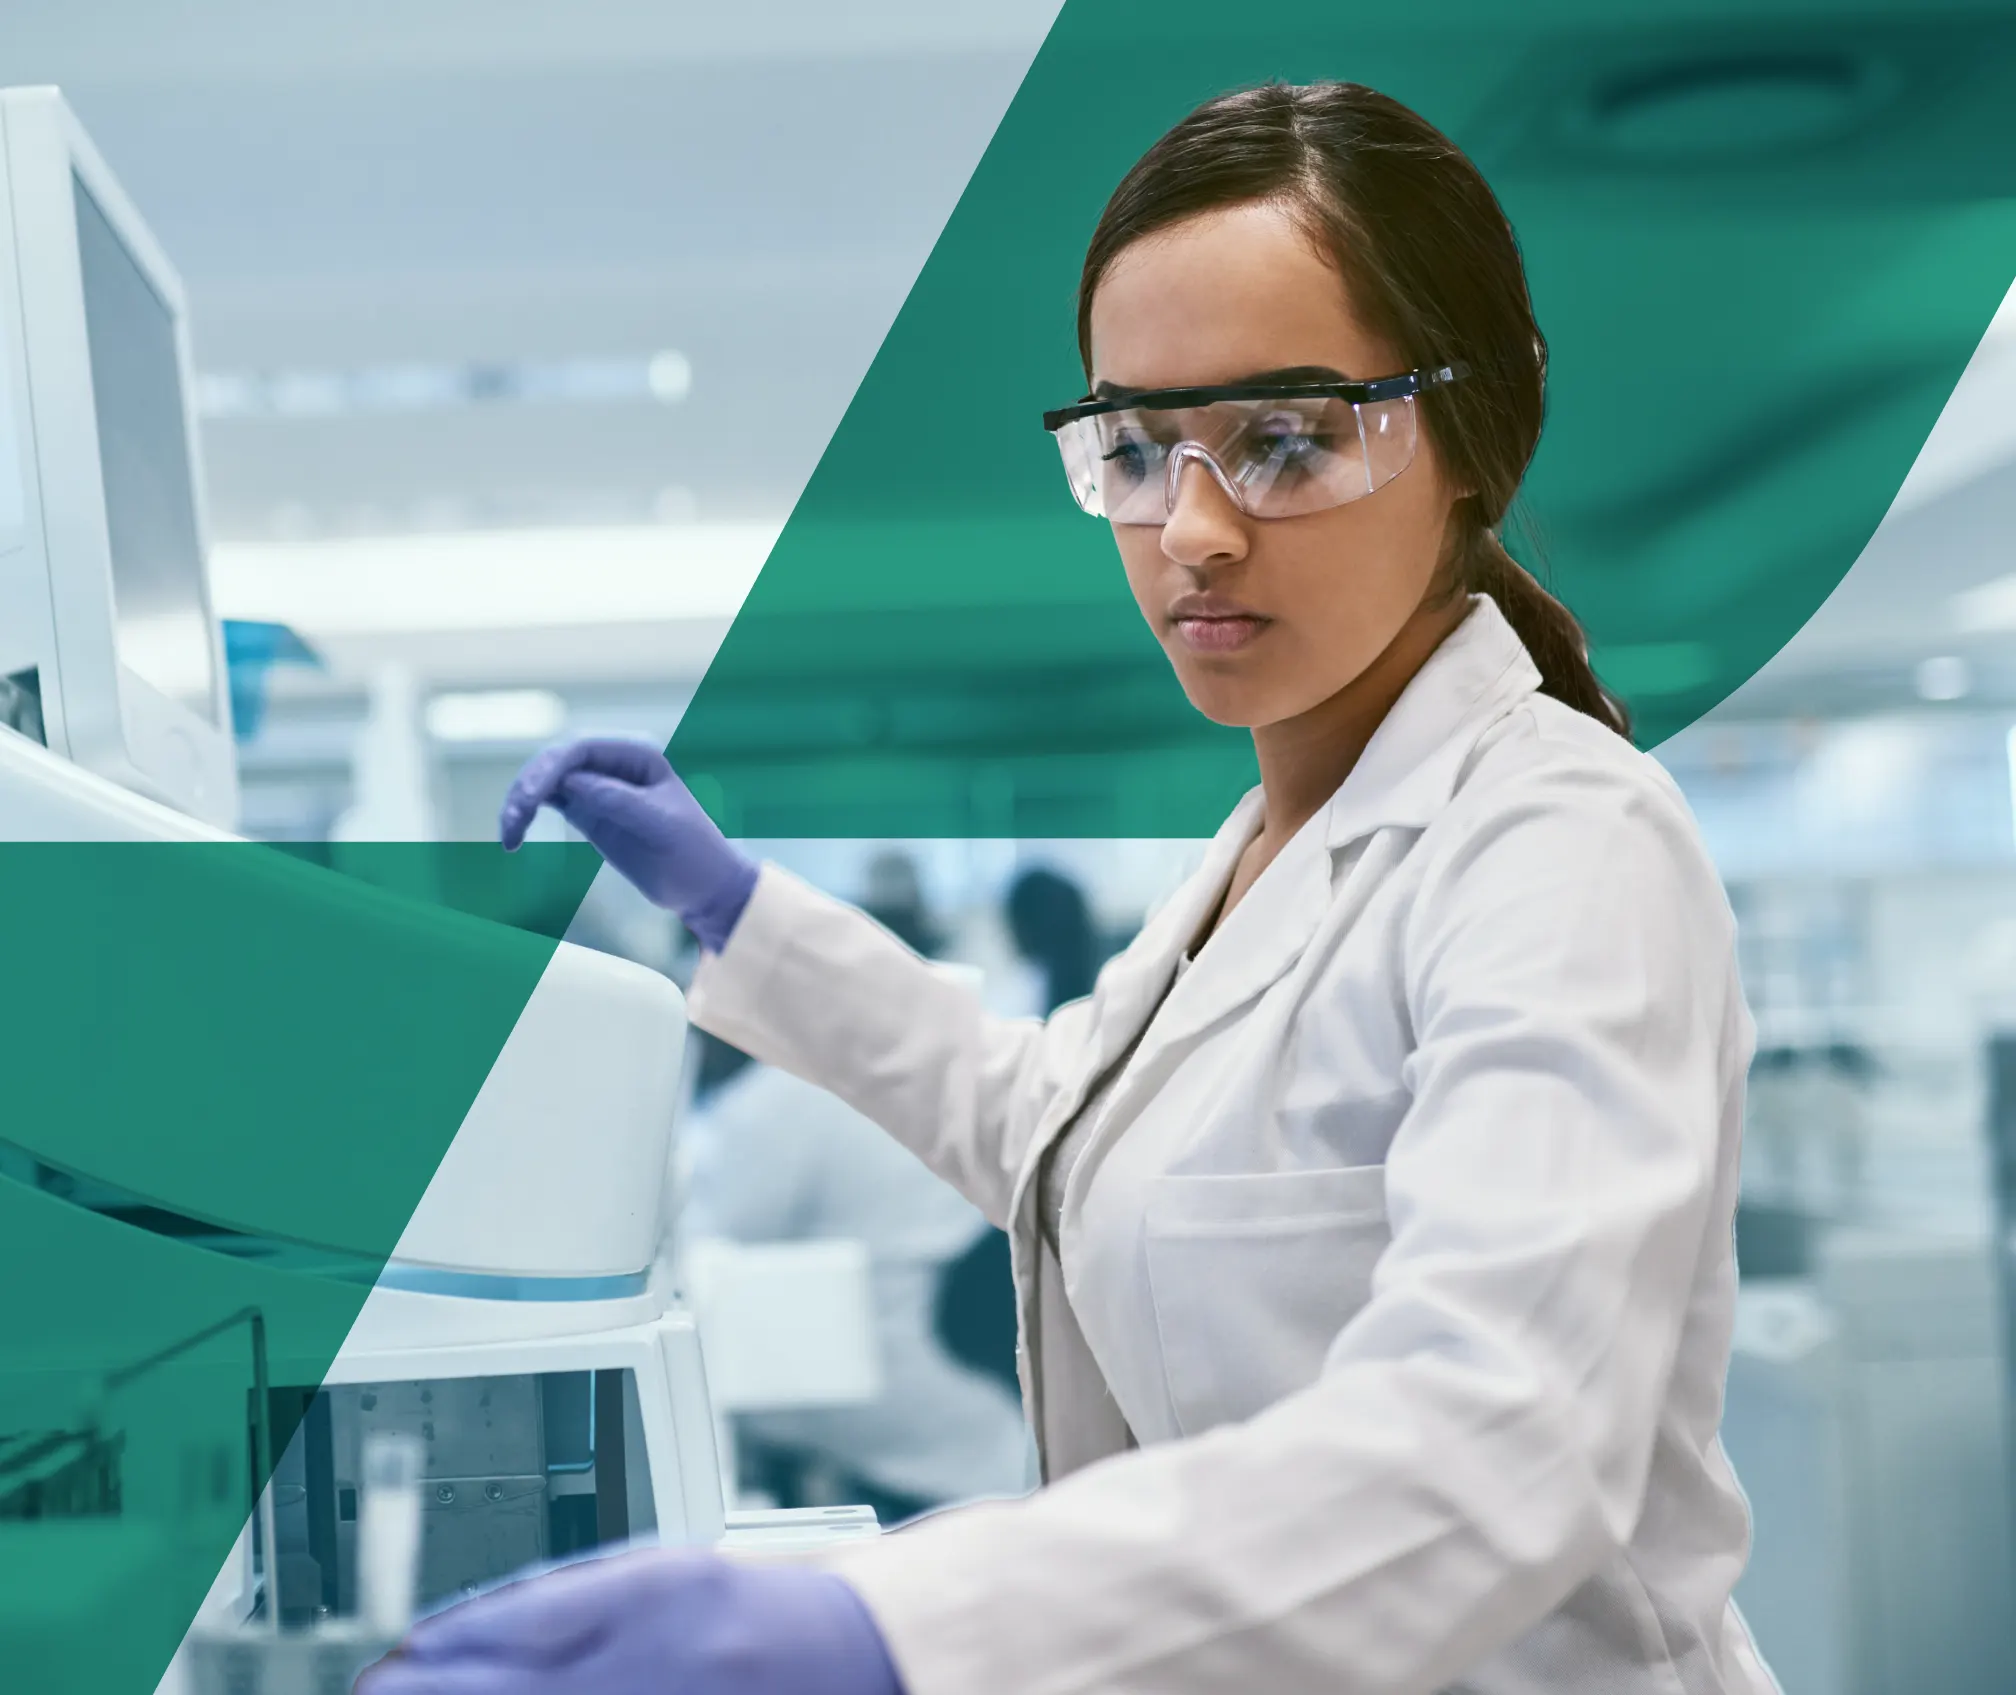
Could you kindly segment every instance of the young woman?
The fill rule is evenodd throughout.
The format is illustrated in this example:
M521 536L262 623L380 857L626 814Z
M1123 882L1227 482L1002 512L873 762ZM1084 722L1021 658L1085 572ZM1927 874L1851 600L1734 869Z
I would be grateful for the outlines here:
M1417 115L1360 86L1264 87L1214 100L1175 126L1121 183L1091 239L1079 306L1089 398L1050 416L1078 502L1110 522L1134 597L1197 709L1252 730L1261 774L1189 882L1081 999L1041 1022L998 1022L861 915L737 854L649 749L584 743L535 760L504 807L506 846L551 803L710 948L688 1003L695 1023L839 1093L1011 1231L1022 1313L1024 1389L1047 1483L1026 1500L969 1507L804 1568L740 1568L696 1554L629 1555L473 1603L422 1629L376 1691L985 1695L1516 1692L1705 1695L1773 1687L1729 1596L1746 1557L1747 1511L1717 1438L1735 1284L1731 1229L1750 1025L1734 969L1732 917L1680 797L1590 672L1577 623L1507 556L1495 535L1541 431L1546 356L1507 219L1471 163Z

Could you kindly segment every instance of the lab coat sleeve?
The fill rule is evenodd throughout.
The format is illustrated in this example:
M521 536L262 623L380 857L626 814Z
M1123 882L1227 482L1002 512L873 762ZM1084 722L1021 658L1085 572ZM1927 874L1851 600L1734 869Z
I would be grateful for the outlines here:
M931 967L867 916L767 864L721 955L704 957L688 993L688 1015L697 1026L831 1093L892 1134L997 1225L1005 1225L1013 1188L1038 1118L1063 1076L1062 1060L1083 1037L1090 1009L1078 1003L1044 1020L1002 1018L987 1012L974 992Z
M1414 1098L1387 1158L1390 1243L1375 1269L1370 1299L1336 1337L1317 1380L1248 1421L1104 1461L1018 1503L983 1505L832 1557L880 1621L912 1695L1248 1695L1252 1691L1429 1695L1525 1634L1603 1567L1632 1536L1698 1261L1711 1232L1728 1230L1716 1171L1730 1051L1744 1040L1726 902L1677 802L1644 791L1584 794L1529 785L1421 885L1403 975L1417 1042L1405 1079ZM1342 1019L1317 996L1303 1017Z

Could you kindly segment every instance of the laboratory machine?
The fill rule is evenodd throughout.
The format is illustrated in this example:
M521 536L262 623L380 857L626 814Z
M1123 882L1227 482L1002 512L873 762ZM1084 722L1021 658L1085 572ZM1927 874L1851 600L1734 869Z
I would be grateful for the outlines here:
M209 604L197 435L191 414L186 313L181 283L147 228L56 89L0 91L0 321L21 331L0 337L0 722L98 775L226 829L236 821L236 782L221 635Z
M240 1215L195 1160L139 1196L121 1171L67 1172L63 1198L123 1220L174 1219L185 1244L373 1285L336 1363L261 1356L246 1458L267 1426L293 1432L169 1679L179 1689L279 1690L310 1676L304 1631L341 1659L385 1635L373 1619L373 1469L383 1516L412 1510L410 1602L423 1607L531 1567L637 1538L785 1551L876 1532L873 1514L857 1507L739 1516L729 1512L700 1333L667 1268L665 1198L685 1026L680 991L653 970L559 943L387 1263L364 1242L301 1243L271 1218ZM0 840L231 844L237 797L230 700L207 575L184 297L163 255L56 90L0 91L0 321L24 327L0 352ZM84 1427L34 1499L37 1522L118 1511L117 1435ZM358 922L411 932L414 904L390 892L345 887ZM37 1181L36 1125L10 1125L0 1152L0 1181ZM336 874L295 862L280 881L303 901L325 899ZM435 946L480 946L481 921L439 912ZM407 1454L406 1485L387 1494L388 1454Z

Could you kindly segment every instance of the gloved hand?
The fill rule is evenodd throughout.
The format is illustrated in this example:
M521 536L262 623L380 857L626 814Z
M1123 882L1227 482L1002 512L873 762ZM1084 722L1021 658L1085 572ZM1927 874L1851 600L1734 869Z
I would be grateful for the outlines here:
M506 851L516 851L539 807L551 804L651 901L675 912L710 952L720 952L755 887L759 868L727 841L659 751L640 743L614 739L586 739L544 752L529 762L514 781L499 815L500 838Z
M870 1614L847 1583L830 1573L799 1566L743 1567L694 1550L652 1550L594 1560L515 1584L449 1610L416 1626L401 1650L362 1675L356 1695L903 1695L902 1685Z

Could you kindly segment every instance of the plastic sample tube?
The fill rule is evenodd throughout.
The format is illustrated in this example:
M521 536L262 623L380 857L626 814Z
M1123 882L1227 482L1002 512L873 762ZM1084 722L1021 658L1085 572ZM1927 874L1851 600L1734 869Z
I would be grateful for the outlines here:
M367 1439L362 1458L362 1483L357 1544L359 1615L370 1629L387 1637L401 1637L410 1626L415 1608L421 1529L421 1485L424 1455L420 1441L408 1435L376 1434Z

